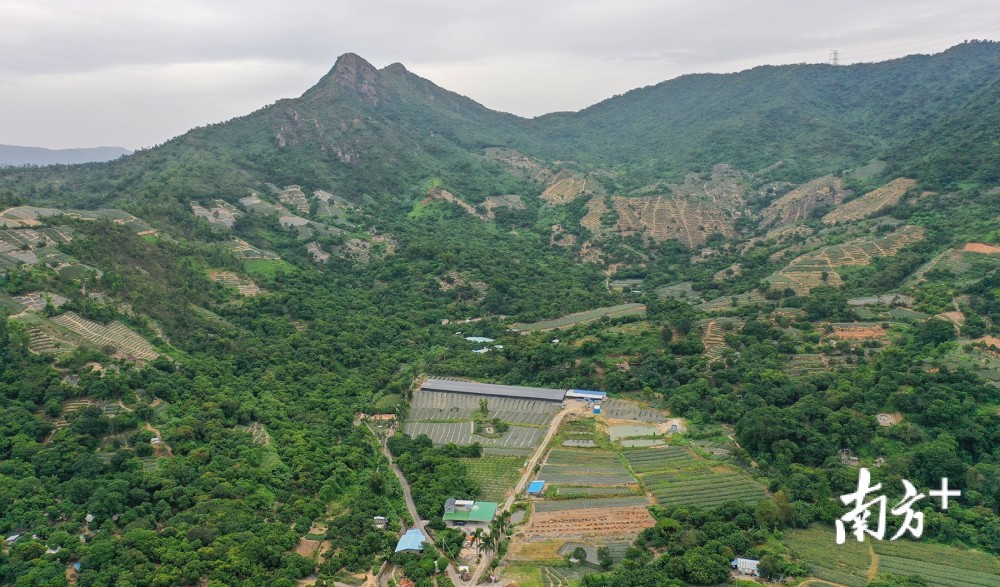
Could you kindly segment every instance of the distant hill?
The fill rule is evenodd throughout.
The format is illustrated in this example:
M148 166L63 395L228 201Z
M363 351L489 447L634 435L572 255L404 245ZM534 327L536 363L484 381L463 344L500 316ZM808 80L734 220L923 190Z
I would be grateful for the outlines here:
M5 145L0 145L0 165L18 166L33 165L75 164L97 162L105 162L133 153L129 149L118 147L105 147L62 149L51 149L36 147Z

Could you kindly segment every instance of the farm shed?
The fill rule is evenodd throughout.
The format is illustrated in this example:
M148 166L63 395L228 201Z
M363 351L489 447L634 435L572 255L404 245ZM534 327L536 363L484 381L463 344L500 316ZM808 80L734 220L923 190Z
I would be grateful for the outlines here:
M588 390L573 389L568 391L565 396L566 398L577 399L587 401L602 401L606 399L607 395L605 392Z
M527 495L532 495L537 496L541 494L544 489L545 480L535 480L530 483L526 491Z
M458 526L485 527L494 519L498 505L494 502L450 499L445 502L445 512L442 519L452 527Z
M395 549L396 553L402 552L421 553L424 551L423 543L426 542L426 538L422 532L416 528L411 528L401 537Z
M731 562L731 568L742 575L759 576L758 566L760 561L754 559L734 558Z
M561 402L566 395L566 390L556 390L543 388L477 383L465 381L434 379L428 379L421 386L421 390L456 393L471 395L500 397Z

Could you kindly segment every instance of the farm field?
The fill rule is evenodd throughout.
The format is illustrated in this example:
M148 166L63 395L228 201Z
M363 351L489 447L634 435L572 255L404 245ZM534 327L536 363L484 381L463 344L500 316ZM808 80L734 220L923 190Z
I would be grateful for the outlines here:
M614 398L610 398L601 403L602 415L606 418L612 419L631 420L652 423L659 423L664 422L668 419L662 412L646 408L629 401Z
M55 323L73 332L89 342L101 346L111 346L119 352L135 359L144 360L153 360L159 355L148 341L117 320L106 326L99 323L84 319L73 312L68 312L52 319Z
M552 448L537 477L553 485L604 486L611 486L633 484L635 480L625 467L617 453L608 450L561 448Z
M630 450L622 452L631 468L638 474L667 471L678 471L682 469L698 466L705 462L694 455L684 447L668 446L651 450Z
M644 487L659 504L669 506L681 505L707 507L713 507L728 501L741 501L753 503L767 497L765 489L730 466L703 459L686 449L674 446L627 450L623 453L631 468L639 477Z
M412 421L440 421L444 420L463 421L471 421L479 407L480 397L465 394L425 391L419 391L414 394L408 418ZM487 399L491 417L497 417L508 423L539 426L546 426L556 412L560 409L559 404L552 402L506 398L488 397Z
M885 208L896 205L908 191L916 185L917 181L907 178L897 178L887 184L843 205L825 215L822 220L826 224L833 224L858 220L874 215Z
M807 529L790 529L785 532L784 542L795 556L804 562L806 567L810 569L811 576L850 587L862 587L868 583L868 575L872 560L868 544L849 540L842 545L836 545L833 528L814 525Z
M601 319L606 316L610 318L638 315L645 315L646 309L643 304L633 303L616 305L572 314L558 318L529 323L516 323L511 325L512 330L524 332L543 331L556 329Z
M480 484L481 490L475 499L501 502L518 481L525 462L524 458L520 457L488 456L477 458L459 459L466 465L470 477Z
M644 529L652 526L655 522L648 510L648 504L643 497L628 498L586 499L561 500L535 503L535 511L522 531L525 536L535 538L571 538L622 537L634 536ZM558 504L559 510L538 510L542 504Z
M659 504L670 506L683 505L705 507L714 507L729 501L740 501L750 503L755 503L767 497L764 488L734 470L723 467L718 467L687 470L677 473L652 473L641 476L643 483Z
M1000 584L1000 564L995 557L978 551L962 549L929 543L899 540L878 542L874 543L874 548L879 557L878 574L894 574L898 575L917 574L926 579L928 585L939 587L986 587Z
M654 436L658 435L659 431L655 426L645 425L636 425L614 424L609 427L610 439L613 441L618 441L627 438Z
M506 433L500 438L490 438L474 435L472 431L473 426L472 422L416 422L410 421L403 424L403 432L413 437L425 434L437 445L451 443L462 445L468 445L478 441L483 447L497 447L523 449L529 449L538 445L545 433L545 429L512 425Z

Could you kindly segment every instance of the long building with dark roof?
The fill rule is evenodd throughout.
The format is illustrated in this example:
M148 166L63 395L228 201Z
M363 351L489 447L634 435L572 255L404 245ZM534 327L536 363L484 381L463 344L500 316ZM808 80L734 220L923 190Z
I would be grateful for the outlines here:
M426 379L419 389L426 391L444 392L493 397L502 397L520 399L562 402L566 396L568 390L559 390L531 387L478 383L463 381L436 379Z

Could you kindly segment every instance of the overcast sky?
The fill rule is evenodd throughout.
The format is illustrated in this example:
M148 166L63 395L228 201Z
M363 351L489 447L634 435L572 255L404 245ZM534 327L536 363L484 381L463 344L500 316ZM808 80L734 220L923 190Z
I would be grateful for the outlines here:
M328 71L340 53L355 52L379 67L398 61L417 74L499 110L530 116L558 110L577 110L618 93L688 73L740 71L756 65L827 61L831 49L839 50L842 63L883 60L914 53L935 53L968 39L1000 38L1000 2L963 0L848 0L821 2L797 0L511 0L488 2L471 0L0 0L0 143L59 148L106 145L136 148L156 145L191 128L245 114L281 98L298 96Z

